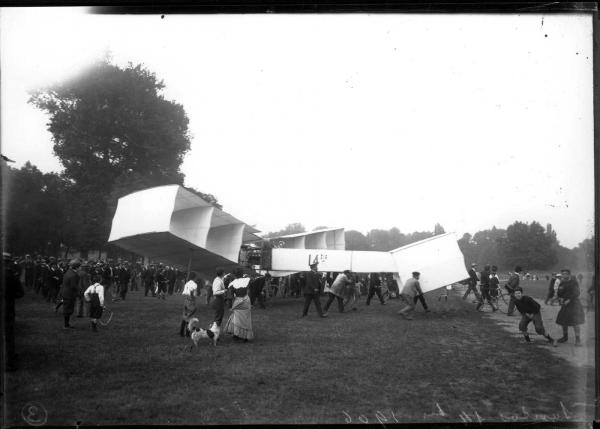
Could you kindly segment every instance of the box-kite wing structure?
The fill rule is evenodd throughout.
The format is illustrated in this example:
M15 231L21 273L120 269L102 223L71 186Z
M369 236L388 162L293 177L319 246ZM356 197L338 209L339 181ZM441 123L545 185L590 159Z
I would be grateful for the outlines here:
M269 240L273 248L308 249L318 249L345 250L345 233L344 228L329 228L310 232L306 232L282 236L276 237Z
M166 185L147 189L127 195L119 199L117 208L112 224L109 242L127 250L166 264L186 268L190 262L191 269L202 273L213 274L215 267L220 266L230 269L238 264L238 258L241 245L245 241L259 240L257 230L207 202L197 195L178 185Z
M218 265L230 270L237 266L270 272L275 276L282 276L290 273L309 270L309 264L316 261L321 272L339 272L347 270L357 273L398 273L401 283L410 278L413 271L419 271L421 287L424 293L468 278L463 257L453 233L439 235L387 252L345 250L344 228L334 228L273 238L265 241L255 234L257 230L207 202L197 195L178 185L168 185L148 189L130 194L119 199L110 234L109 242L127 250L166 264L190 269L211 276Z
M355 251L324 249L272 248L270 270L286 272L308 271L310 263L317 262L319 271L324 272L338 272L349 270L355 273L399 273L401 288L404 281L411 277L414 271L420 272L420 285L424 293L463 280L469 276L465 268L463 255L460 250L454 233L447 233L413 243L388 252L374 251Z

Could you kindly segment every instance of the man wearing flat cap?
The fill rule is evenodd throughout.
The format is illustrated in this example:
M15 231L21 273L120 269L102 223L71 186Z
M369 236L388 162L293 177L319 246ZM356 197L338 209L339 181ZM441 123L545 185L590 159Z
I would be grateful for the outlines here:
M404 286L400 295L406 306L397 312L405 319L410 321L414 318L407 313L414 311L415 305L415 297L423 293L420 287L419 279L420 277L420 273L415 271L416 272L412 272L412 277L405 282Z
M322 311L319 294L321 285L320 281L320 277L318 273L318 263L316 262L309 264L311 270L307 272L305 284L304 284L302 289L305 299L302 315L302 317L306 317L311 303L313 300L318 313L320 317L327 317L327 314Z
M68 329L73 328L70 324L70 318L74 311L75 307L75 302L79 292L79 276L77 271L81 264L77 258L70 261L68 270L65 273L63 278L61 292L63 299L63 307L64 325L63 329Z

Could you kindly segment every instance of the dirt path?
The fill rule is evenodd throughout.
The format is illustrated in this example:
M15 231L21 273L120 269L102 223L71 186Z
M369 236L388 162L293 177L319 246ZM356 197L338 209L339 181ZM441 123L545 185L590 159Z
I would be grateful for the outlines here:
M585 324L581 326L581 336L583 347L574 347L575 340L573 330L569 328L569 340L567 343L559 344L555 347L549 347L552 353L566 360L571 364L577 367L593 367L595 363L594 358L594 346L595 342L594 325L594 320L595 314L593 310L585 313L586 320ZM491 309L486 305L482 316L491 318L503 329L520 341L523 341L523 337L518 328L521 317L517 310L515 312L516 316L510 317L500 312L491 312ZM538 299L536 299L541 306L542 318L546 331L555 339L562 337L562 327L555 323L556 317L560 307L546 305ZM529 326L530 336L534 342L533 347L548 347L545 339L539 335L535 334L532 322ZM452 291L456 296L461 296L465 291ZM473 304L473 311L475 311L475 304Z

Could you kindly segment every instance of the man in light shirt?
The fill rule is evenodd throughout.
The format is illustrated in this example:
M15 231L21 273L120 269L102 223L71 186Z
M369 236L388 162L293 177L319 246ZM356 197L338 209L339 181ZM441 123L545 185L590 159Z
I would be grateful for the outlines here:
M213 282L212 289L212 294L214 298L212 303L212 307L214 311L214 322L220 327L224 314L224 310L225 306L224 301L225 293L226 291L223 279L224 273L224 269L220 267L216 269L216 276Z
M184 336L189 335L189 331L186 330L187 325L190 320L194 315L196 311L196 303L195 299L198 294L198 288L197 284L195 280L197 275L194 271L189 273L189 280L185 284L183 288L182 294L184 298L184 304L179 334L183 337Z
M403 301L405 302L406 306L397 313L407 320L411 320L414 318L407 313L414 311L415 305L414 298L422 293L419 282L420 272L412 272L412 278L408 279L405 283L400 296Z
M334 299L337 299L338 307L338 312L343 313L344 311L343 296L345 296L345 289L347 285L350 285L354 282L351 278L351 274L350 270L346 270L342 273L338 274L338 275L331 286L330 290L331 290L328 300L325 305L324 310L326 314Z

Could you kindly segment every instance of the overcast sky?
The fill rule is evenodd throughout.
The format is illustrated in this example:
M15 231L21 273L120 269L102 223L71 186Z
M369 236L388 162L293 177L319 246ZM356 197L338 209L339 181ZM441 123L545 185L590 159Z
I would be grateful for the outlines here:
M403 233L432 229L437 222L460 235L493 227L505 228L515 221L552 223L561 244L571 248L594 233L592 15L444 15L392 14L286 15L106 16L84 14L85 9L4 8L0 11L2 153L15 161L18 168L28 160L45 172L61 170L46 125L48 118L27 103L28 90L63 79L110 51L116 64L142 63L166 83L165 97L183 105L190 119L191 147L182 167L187 185L216 196L226 211L265 232L281 229L298 221L310 229L321 225L360 230L399 228Z

